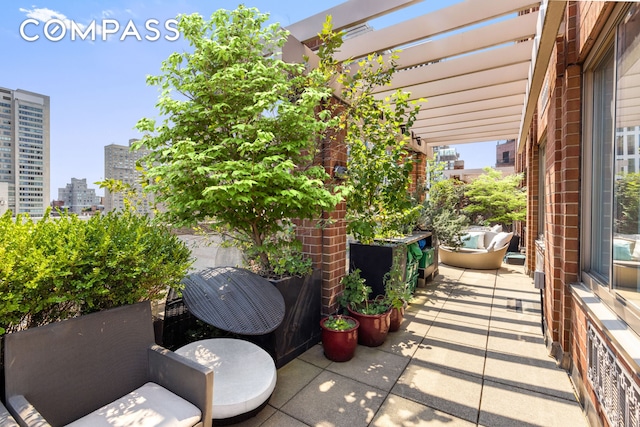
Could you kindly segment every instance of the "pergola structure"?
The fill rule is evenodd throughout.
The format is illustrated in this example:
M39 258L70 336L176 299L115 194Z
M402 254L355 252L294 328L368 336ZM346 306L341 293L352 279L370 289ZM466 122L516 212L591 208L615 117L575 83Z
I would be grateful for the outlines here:
M410 92L413 99L427 99L411 131L424 144L432 146L526 138L551 52L561 23L566 1L504 0L473 0L459 1L443 9L420 14L422 0L350 0L286 27L297 41L288 44L288 49L295 52L302 48L308 55L313 48L327 15L331 15L335 30L346 30L350 33L337 55L338 60L358 59L375 52L388 52L399 49L399 71L395 75L391 86L382 88L378 94L382 97L397 89ZM379 30L366 24L373 19L388 16L404 8L409 12L416 10L414 17Z

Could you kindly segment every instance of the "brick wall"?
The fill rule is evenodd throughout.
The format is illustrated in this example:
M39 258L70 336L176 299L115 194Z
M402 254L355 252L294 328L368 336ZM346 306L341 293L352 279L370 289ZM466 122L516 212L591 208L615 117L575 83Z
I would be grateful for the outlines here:
M322 314L333 314L338 308L336 297L343 291L339 282L346 272L346 233L345 212L345 202L341 202L333 212L324 212L321 219L297 221L297 235L303 245L303 251L311 257L314 267L322 269ZM346 166L347 157L343 134L328 134L320 143L320 149L316 158L316 163L324 166L327 173L333 177L334 166ZM328 185L341 184L340 180L334 179ZM333 98L334 103L340 102Z

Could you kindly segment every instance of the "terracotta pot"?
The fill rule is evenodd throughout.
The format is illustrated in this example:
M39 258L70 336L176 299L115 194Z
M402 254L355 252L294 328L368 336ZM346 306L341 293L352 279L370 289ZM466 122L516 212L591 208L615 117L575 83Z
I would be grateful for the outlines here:
M358 342L358 330L360 325L357 319L349 316L341 316L348 320L352 320L356 323L353 328L346 330L336 330L328 328L323 324L329 318L325 318L320 321L320 325L322 329L322 343L325 356L332 361L343 362L350 360L354 355Z
M370 347L377 347L384 343L385 340L389 331L391 310L390 309L381 314L371 315L361 314L348 307L349 314L360 322L360 326L358 336L358 343Z
M398 331L402 323L404 314L404 307L403 307L399 309L397 308L393 308L391 309L390 318L390 323L389 332L394 332Z

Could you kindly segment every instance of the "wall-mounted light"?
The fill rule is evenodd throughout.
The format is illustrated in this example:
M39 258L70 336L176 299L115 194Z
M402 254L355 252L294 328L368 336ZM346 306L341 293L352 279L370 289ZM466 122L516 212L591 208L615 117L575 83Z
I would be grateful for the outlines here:
M403 135L407 133L406 132L407 129L405 124L401 124L400 127L401 132Z
M348 174L348 170L346 166L338 165L337 164L334 168L333 173L333 178L343 180L347 178Z
M421 138L420 136L416 136L415 138L418 145L419 147L421 144Z

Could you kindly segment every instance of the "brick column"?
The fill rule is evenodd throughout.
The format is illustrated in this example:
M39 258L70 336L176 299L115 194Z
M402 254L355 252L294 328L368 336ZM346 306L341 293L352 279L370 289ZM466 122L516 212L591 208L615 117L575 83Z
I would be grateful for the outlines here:
M297 234L303 245L303 252L311 257L314 267L322 269L322 313L326 315L334 313L338 309L337 296L343 291L340 282L346 271L346 224L345 220L346 204L343 200L333 212L325 212L320 219L298 221ZM316 164L322 164L329 175L333 178L333 173L335 166L346 166L347 156L344 142L344 133L328 135L320 142L321 146L316 160ZM340 184L340 180L332 179L329 185ZM338 103L334 98L331 102Z
M545 264L546 277L545 308L549 333L553 341L553 352L564 367L568 367L571 348L571 310L572 302L569 286L578 280L579 252L580 155L581 133L581 83L582 67L576 63L576 3L569 3L564 36L556 42L556 77L548 119L546 163L546 182L547 206L545 226L546 255Z

